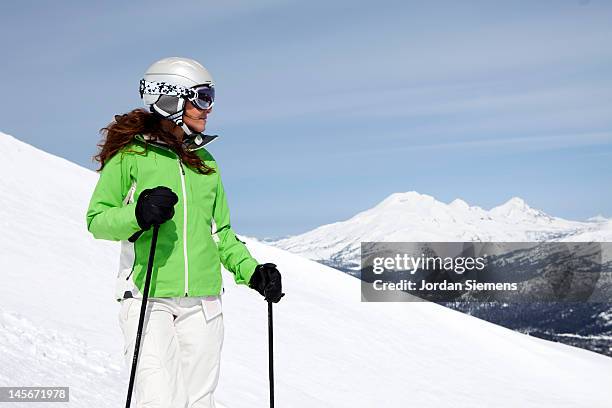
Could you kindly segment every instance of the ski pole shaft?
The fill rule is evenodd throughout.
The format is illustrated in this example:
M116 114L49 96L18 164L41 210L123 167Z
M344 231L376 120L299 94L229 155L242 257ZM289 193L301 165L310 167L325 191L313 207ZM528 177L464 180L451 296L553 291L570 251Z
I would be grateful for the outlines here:
M144 320L148 298L149 290L151 279L154 258L157 240L159 229L159 225L153 225L153 232L146 275L142 301L138 326L132 363L131 372L126 403L126 408L130 408L138 359Z
M272 302L268 300L268 335L269 357L269 376L270 398L270 408L274 408L274 385L273 362L273 321Z

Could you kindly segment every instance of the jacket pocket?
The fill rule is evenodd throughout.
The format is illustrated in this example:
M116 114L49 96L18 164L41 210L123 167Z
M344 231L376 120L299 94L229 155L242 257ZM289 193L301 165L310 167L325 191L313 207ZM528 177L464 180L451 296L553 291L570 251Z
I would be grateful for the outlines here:
M218 316L222 314L222 307L221 296L205 296L201 298L204 315L207 322Z
M120 301L121 305L119 310L118 317L120 327L123 334L124 340L123 352L127 367L131 367L130 363L133 351L133 347L135 335L137 329L130 318L130 314L133 309L133 306L135 302L135 298L127 298Z
M125 298L120 301L120 307L118 315L118 319L122 329L123 331L124 326L128 319L130 310L134 302L134 298Z

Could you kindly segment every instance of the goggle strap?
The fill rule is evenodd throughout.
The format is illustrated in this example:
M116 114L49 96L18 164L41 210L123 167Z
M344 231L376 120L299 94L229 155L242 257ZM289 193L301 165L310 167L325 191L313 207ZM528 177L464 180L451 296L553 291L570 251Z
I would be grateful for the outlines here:
M193 90L179 85L171 84L165 82L147 81L141 78L139 90L141 97L145 94L160 95L177 96L184 97L193 98L197 95Z

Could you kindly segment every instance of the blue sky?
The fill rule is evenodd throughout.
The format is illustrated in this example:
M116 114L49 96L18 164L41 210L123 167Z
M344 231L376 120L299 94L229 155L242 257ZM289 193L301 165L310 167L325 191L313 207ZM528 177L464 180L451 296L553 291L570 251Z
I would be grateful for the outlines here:
M260 0L248 1L118 2L25 1L0 3L1 76L3 97L0 101L0 130L38 147L92 169L100 130L114 115L140 106L137 84L148 64L165 56L188 56L204 63L216 80L217 99L206 132L221 135L209 148L220 164L236 232L262 238L300 233L326 223L342 220L373 206L393 192L416 190L448 203L458 197L487 209L518 195L531 205L557 216L581 220L599 214L612 218L612 23L612 2L601 0L480 1L307 1Z

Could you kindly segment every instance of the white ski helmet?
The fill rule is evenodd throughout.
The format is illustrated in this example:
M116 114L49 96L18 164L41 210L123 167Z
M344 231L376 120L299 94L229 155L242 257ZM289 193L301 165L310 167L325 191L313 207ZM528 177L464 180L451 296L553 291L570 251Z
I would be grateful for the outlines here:
M150 111L174 122L183 129L188 136L194 133L184 123L182 118L186 100L190 100L195 106L201 109L210 109L214 103L214 80L206 68L193 59L177 57L168 57L160 60L152 64L146 71L140 82L140 94L143 101Z

